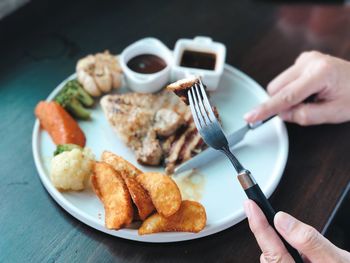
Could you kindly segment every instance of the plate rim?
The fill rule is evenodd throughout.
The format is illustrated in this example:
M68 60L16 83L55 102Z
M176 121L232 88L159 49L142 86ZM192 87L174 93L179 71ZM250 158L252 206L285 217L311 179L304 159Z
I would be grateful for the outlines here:
M205 227L201 232L197 233L177 232L160 233L149 235L140 236L135 229L109 230L99 223L95 222L94 218L72 204L63 197L63 196L53 185L46 174L39 152L40 152L40 125L38 119L36 118L33 129L32 138L32 150L35 164L41 181L47 191L54 200L67 212L75 218L86 225L107 234L125 239L142 242L157 243L165 243L178 242L200 238L220 232L238 223L246 218L246 216L242 208L237 211L230 217L226 217L217 224ZM274 169L274 175L270 176L275 179L270 181L262 190L268 198L272 195L281 179L287 162L289 150L289 140L287 130L285 124L279 117L274 120L277 131L277 135L281 141L281 145L278 156L278 161L280 164L277 169ZM268 98L266 91L252 78L238 69L226 63L223 70L235 75L258 88L259 96L264 98L264 100ZM75 72L58 84L45 100L52 100L62 88L66 82L77 77Z

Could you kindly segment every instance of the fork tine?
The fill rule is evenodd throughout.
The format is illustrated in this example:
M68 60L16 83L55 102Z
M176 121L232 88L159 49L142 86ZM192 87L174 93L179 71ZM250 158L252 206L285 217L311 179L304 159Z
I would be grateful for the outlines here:
M217 119L213 111L207 96L205 91L204 88L203 84L199 78L199 84L201 93L204 103L207 112L208 112L210 120L213 122L217 121Z
M188 96L190 108L192 113L193 119L198 130L200 130L201 129L203 125L201 125L201 120L204 125L204 120L202 119L200 120L202 117L198 109L198 112L197 112L196 108L198 108L198 104L196 104L195 100L192 95L192 87L189 91L188 89Z
M202 97L199 91L198 86L197 84L194 84L194 88L196 92L197 96L198 103L201 111L201 113L206 122L206 124L210 124L210 120L207 112L203 104Z

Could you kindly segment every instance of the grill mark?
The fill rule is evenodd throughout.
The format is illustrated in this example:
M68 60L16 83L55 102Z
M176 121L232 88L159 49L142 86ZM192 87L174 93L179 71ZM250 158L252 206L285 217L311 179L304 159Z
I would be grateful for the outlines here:
M196 130L192 132L187 136L184 146L181 151L178 158L177 163L180 163L189 160L193 155L193 150L195 150L198 144L201 139L201 137Z

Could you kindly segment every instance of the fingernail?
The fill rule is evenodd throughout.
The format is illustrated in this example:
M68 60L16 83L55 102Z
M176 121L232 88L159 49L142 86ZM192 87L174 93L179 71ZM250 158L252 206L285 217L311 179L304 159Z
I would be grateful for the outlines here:
M247 120L251 120L255 118L258 113L258 109L254 109L244 115L244 119Z
M244 202L244 209L247 217L250 218L251 212L251 205L249 201L247 200L245 201Z
M291 216L286 213L282 212L278 212L276 215L276 224L278 224L279 228L286 233L289 233L293 227L296 222L296 220Z

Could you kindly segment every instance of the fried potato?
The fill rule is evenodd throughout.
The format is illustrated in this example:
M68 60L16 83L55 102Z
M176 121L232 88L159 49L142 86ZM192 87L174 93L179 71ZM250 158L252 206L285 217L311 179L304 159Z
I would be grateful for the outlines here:
M151 216L144 221L138 231L139 234L142 235L155 233L162 232L192 232L196 233L200 231L205 227L206 223L206 214L205 209L200 203L193 201L186 200L182 202L180 208L176 213L169 217L164 217L157 213Z
M137 209L138 215L135 214L134 220L143 220L154 211L155 208L150 197L147 192L140 184L136 179L135 176L142 173L142 172L130 163L124 159L110 152L105 151L102 155L102 161L112 166L122 177L127 187L133 202Z
M147 192L138 182L135 178L131 177L123 176L123 178L129 191L131 198L137 209L138 214L134 216L135 221L136 220L145 220L155 209L155 208L150 197Z
M105 224L108 229L119 229L124 226L128 225L132 222L133 216L133 208L128 189L121 176L109 165L105 163L99 162L95 162L93 169L93 174L91 177L91 184L93 189L102 202L104 206L105 210Z
M132 164L123 158L113 153L108 151L104 151L102 154L101 159L104 162L109 164L117 171L122 174L124 173L128 175L128 176L135 177L143 172L140 170Z
M176 183L168 176L161 173L150 172L141 174L136 177L137 181L145 188L150 196L155 207L158 213L167 218L177 212L180 207L182 199L180 191Z

